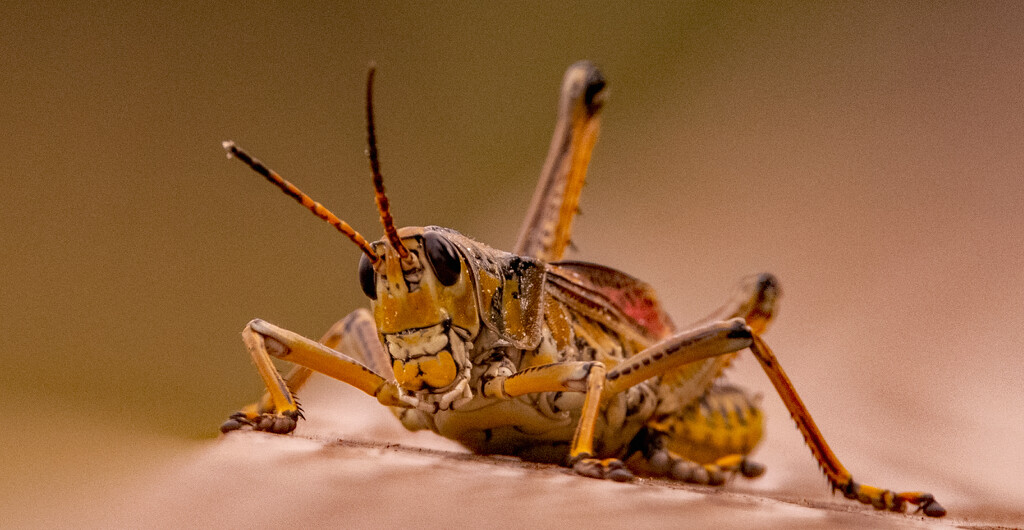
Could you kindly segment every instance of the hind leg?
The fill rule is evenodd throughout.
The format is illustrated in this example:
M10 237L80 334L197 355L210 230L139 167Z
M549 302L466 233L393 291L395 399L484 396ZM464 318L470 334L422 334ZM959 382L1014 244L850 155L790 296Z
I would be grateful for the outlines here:
M604 391L606 395L613 395L654 376L661 376L661 387L671 387L673 392L707 388L693 382L703 383L702 378L716 379L735 351L748 346L781 398L834 491L841 491L846 497L879 509L903 511L908 504L916 505L927 517L942 517L946 510L928 493L917 491L897 492L856 482L831 450L777 359L759 335L767 325L773 313L773 300L779 295L774 279L769 275L762 275L745 282L739 291L757 294L744 303L741 295L709 318L740 314L742 318L719 322L717 326L735 326L727 336L747 343L739 347L722 349L701 347L693 343L693 332L681 334L662 341L630 357L608 372ZM659 414L671 414L690 405L693 398L683 399L668 393L660 406ZM743 454L723 457L722 464L743 467ZM717 357L723 359L719 365L700 362ZM655 463L663 470L667 462L660 455ZM668 461L674 467L675 463L668 452ZM657 452L656 444L651 452L652 459ZM701 391L697 396L708 395Z
M747 456L759 442L763 434L764 418L754 399L741 389L724 383L719 379L699 399L693 400L671 393L674 398L652 418L630 464L641 473L668 477L692 483L717 485L723 483L727 475L738 473L748 478L759 477L764 471L764 466L749 460ZM763 333L773 318L780 293L778 282L771 274L761 273L741 280L727 302L697 325L739 317L756 333ZM694 373L686 368L662 375L662 383L672 386L675 378L683 378L685 385L692 382ZM730 356L726 355L707 365L706 375L718 374L730 361Z

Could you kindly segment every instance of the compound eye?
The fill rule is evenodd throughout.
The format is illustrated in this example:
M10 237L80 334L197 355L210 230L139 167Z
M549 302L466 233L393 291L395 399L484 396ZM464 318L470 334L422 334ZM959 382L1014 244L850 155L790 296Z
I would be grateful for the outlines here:
M423 236L427 259L430 263L438 280L445 286L452 286L458 281L461 270L461 261L457 252L453 246L446 238L435 232L426 232Z
M376 285L376 274L371 263L366 255L362 254L358 266L358 272L360 284L363 291L369 298L374 300L377 298Z

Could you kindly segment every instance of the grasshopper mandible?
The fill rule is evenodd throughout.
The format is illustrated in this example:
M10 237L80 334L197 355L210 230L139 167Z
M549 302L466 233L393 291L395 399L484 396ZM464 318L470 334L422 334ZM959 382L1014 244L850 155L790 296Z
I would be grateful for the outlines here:
M909 502L929 517L942 517L946 511L931 495L923 492L897 492L857 483L832 452L779 363L761 337L775 313L780 292L776 278L766 273L743 280L731 300L705 319L678 332L650 285L621 272L595 264L561 260L569 240L605 97L605 79L594 65L581 61L568 68L561 87L556 128L533 200L512 253L496 250L450 229L435 226L395 228L384 189L375 137L372 96L374 69L370 68L366 90L368 152L377 205L385 236L372 244L342 220L234 144L224 141L224 149L348 237L362 252L357 271L361 288L370 300L370 310L358 309L337 323L317 342L256 318L243 329L243 339L268 390L260 400L235 413L220 427L224 433L244 427L283 434L291 432L302 415L294 396L314 370L359 388L390 408L408 430L430 429L479 453L513 455L527 460L563 464L584 476L626 481L638 474L720 486L731 472L753 478L765 469L746 457L761 439L763 416L748 393L721 380L722 372L739 351L749 348L769 377L834 491L876 508L902 512ZM272 364L272 356L296 364L285 379Z

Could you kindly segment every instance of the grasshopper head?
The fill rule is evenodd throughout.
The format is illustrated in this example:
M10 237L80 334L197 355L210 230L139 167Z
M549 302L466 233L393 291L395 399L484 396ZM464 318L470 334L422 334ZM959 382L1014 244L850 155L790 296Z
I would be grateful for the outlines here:
M384 188L377 152L372 101L373 67L367 79L367 112L368 152L377 206L386 237L371 243L345 222L303 192L230 141L222 143L229 156L242 161L288 195L349 238L363 253L359 266L359 278L363 290L370 299L380 339L390 358L396 381L404 391L400 398L424 411L447 410L473 399L469 383L472 366L470 355L474 342L484 326L511 348L534 348L540 341L541 301L544 267L542 263L493 250L449 229L437 227L395 227Z
M473 397L469 388L471 343L480 331L480 321L470 268L445 230L435 227L407 227L397 231L399 248L386 238L370 244L378 259L372 260L364 254L359 263L359 278L362 289L369 298L382 343L389 354L396 381L405 392L403 398L416 405L433 410L447 409Z

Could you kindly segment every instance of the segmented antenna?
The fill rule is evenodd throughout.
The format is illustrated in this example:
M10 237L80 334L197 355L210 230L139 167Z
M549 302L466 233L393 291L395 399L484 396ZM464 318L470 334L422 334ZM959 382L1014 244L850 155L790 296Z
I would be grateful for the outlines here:
M368 73L366 99L368 145L368 155L373 176L373 182L375 190L375 196L381 221L387 238L392 246L398 253L401 259L405 259L409 256L409 252L404 246L395 227L390 210L389 201L385 193L376 143L372 98L372 90L375 73L375 65L371 65Z
M221 144L227 152L229 158L236 158L264 177L286 194L310 210L313 214L329 223L356 244L373 264L379 259L366 239L345 222L300 190L294 185L235 145L234 141L225 141Z

